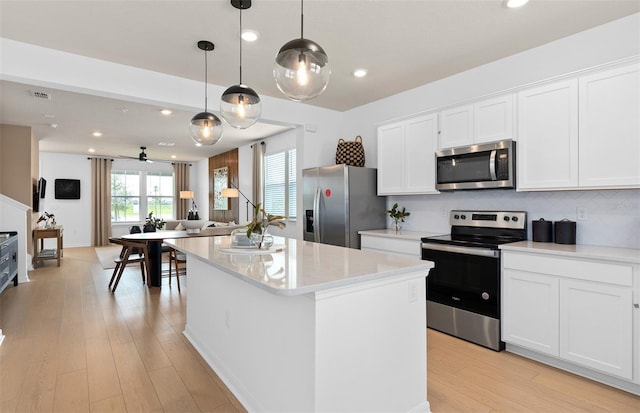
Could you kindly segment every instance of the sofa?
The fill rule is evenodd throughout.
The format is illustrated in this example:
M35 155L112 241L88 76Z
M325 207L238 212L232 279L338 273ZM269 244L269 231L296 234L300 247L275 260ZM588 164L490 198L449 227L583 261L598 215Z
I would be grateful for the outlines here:
M234 222L220 222L205 220L201 220L197 221L189 221L190 224L201 224L199 227L200 231L205 229L213 235L229 235L235 229L244 227L243 225L239 225ZM165 220L164 230L187 230L183 224L184 220ZM190 229L194 227L191 225Z

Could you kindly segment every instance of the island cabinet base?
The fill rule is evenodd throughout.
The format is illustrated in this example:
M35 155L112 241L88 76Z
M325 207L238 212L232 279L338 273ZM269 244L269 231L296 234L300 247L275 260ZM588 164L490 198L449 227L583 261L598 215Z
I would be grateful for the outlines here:
M418 272L300 295L278 295L260 288L193 257L189 262L189 281L187 305L187 321L184 334L249 412L430 412L427 399L426 356L425 272Z

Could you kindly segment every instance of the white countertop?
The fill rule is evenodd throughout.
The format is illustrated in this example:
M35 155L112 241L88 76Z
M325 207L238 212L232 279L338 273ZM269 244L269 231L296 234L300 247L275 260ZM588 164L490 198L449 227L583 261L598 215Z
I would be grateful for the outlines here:
M358 234L362 235L382 237L388 238L401 239L421 241L421 238L426 237L441 235L441 233L435 233L415 231L406 231L404 230L397 232L393 229L378 229L376 230L367 230L359 231Z
M500 245L501 250L542 253L573 258L583 258L612 261L623 263L640 264L640 250L636 249L600 246L584 245L574 245L525 241Z
M230 248L230 237L226 236L171 239L164 241L181 251L256 286L275 294L286 295L298 295L402 275L417 271L424 271L426 277L433 262L387 254L383 254L279 237L274 237L274 247L278 247L277 252L266 254L227 253L223 251Z

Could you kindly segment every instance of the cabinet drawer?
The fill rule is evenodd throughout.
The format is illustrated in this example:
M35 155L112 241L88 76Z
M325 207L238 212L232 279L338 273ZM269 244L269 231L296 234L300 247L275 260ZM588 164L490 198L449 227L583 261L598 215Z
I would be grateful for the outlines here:
M503 268L547 274L565 277L624 286L632 286L632 267L628 265L607 263L594 261L573 259L542 256L534 254L519 253L513 252L505 252L503 255Z
M421 248L419 240L396 239L390 238L366 236L361 235L361 250L376 250L385 252L396 253L405 255L409 255L413 257L420 258L421 254L420 248Z

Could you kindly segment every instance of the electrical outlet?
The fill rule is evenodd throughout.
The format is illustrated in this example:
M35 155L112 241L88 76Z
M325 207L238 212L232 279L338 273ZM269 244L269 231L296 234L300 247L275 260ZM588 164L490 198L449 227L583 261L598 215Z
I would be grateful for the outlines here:
M576 211L577 219L578 220L585 221L588 219L587 216L587 208L583 207L577 207Z

